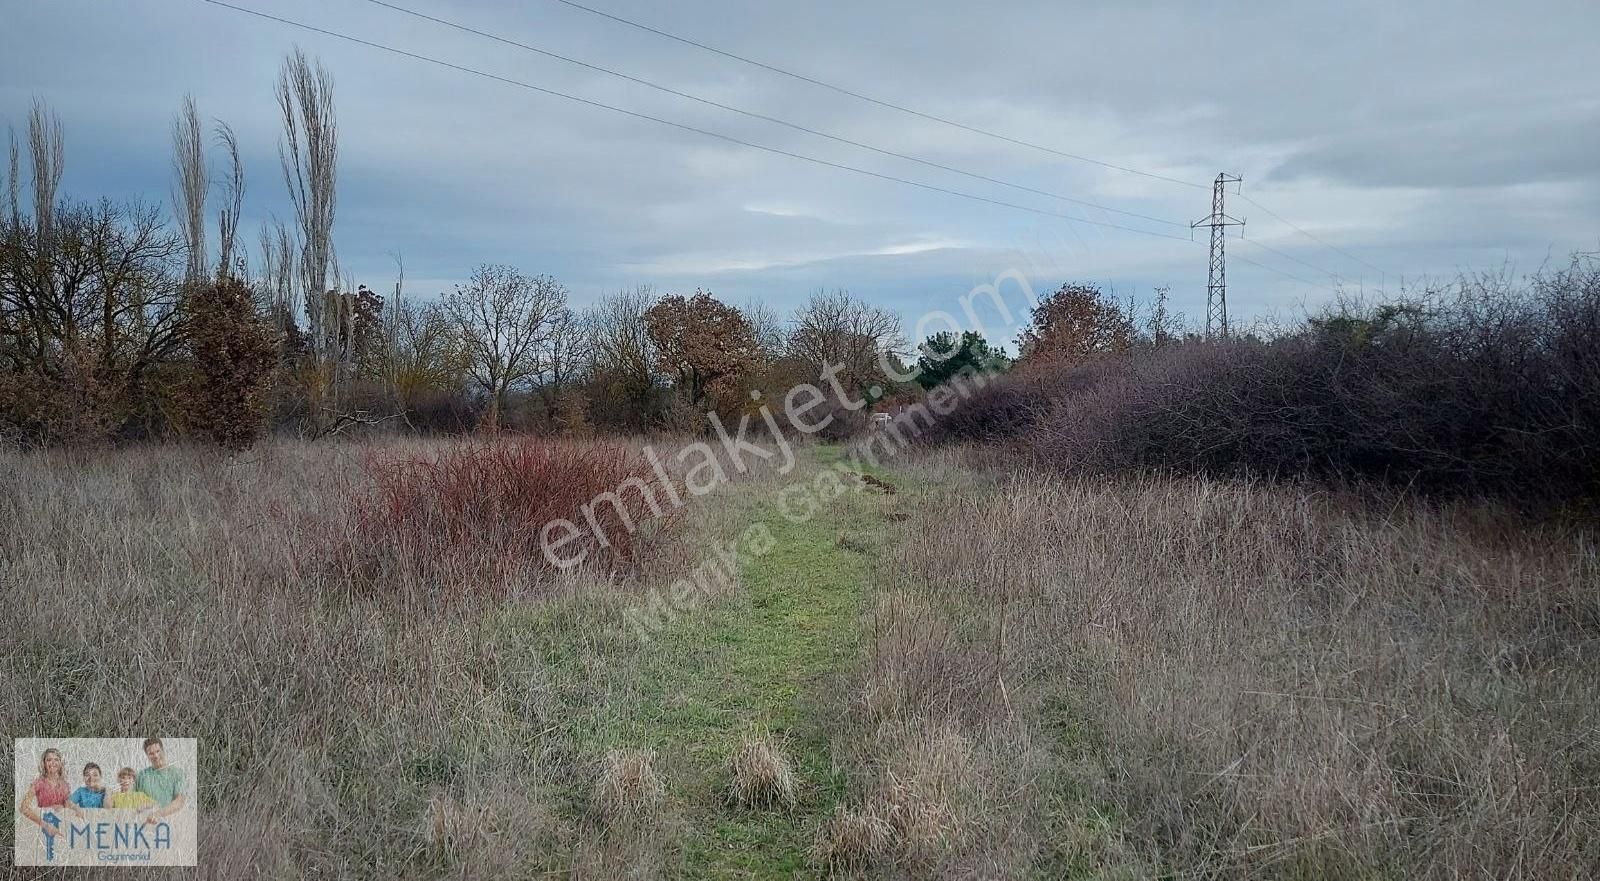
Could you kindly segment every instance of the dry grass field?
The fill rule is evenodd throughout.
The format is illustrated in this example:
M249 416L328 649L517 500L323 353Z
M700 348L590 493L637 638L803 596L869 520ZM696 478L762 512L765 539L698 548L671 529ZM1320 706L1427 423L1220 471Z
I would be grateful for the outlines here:
M473 555L464 541L435 543L431 557L413 545L429 531L407 522L373 535L369 520L376 481L366 467L373 454L431 457L448 449L399 441L395 447L270 445L230 462L210 451L172 447L98 453L20 453L0 459L5 667L0 704L5 731L67 736L159 731L202 739L202 874L213 877L387 876L440 874L509 875L549 865L581 835L559 816L556 793L590 785L588 758L559 738L562 692L591 688L582 670L526 664L530 638L517 621L580 594L595 614L559 632L576 645L615 625L602 610L622 606L617 579L553 573L536 555ZM483 551L501 537L488 533L475 538ZM652 559L672 558L664 541Z
M1583 878L1600 866L1600 551L1586 529L1522 523L1493 508L1362 499L1307 487L1186 479L1062 479L1027 472L976 485L958 456L944 454L915 469L924 482L963 490L922 497L892 553L871 626L875 639L858 690L862 739L880 738L880 767L908 764L961 792L968 809L943 819L961 844L940 874L1023 877L1029 868L1049 877L1456 878Z
M201 742L201 877L928 878L1581 878L1600 865L1600 551L1583 528L1515 520L1495 509L1199 478L1068 478L975 470L959 449L865 467L874 483L840 479L848 450L809 446L793 473L751 473L636 533L634 544L577 571L557 573L526 543L528 525L636 467L639 446L567 441L552 449L389 440L372 444L272 444L233 459L190 447L0 454L1 727L14 734L198 736ZM770 541L644 641L628 623L628 611L704 563L708 548L746 536L761 523ZM791 517L803 495L816 513ZM471 506L453 497L472 480Z

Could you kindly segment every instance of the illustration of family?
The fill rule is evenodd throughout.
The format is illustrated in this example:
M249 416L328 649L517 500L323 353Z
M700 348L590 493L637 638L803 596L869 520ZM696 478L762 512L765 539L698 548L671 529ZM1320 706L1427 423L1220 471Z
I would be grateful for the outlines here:
M117 790L111 791L103 784L103 772L98 764L89 761L82 769L82 785L73 790L68 781L65 758L59 749L45 749L41 755L39 775L29 786L19 805L19 812L43 831L48 849L53 850L54 839L62 834L60 810L82 819L85 809L133 809L146 825L155 825L183 808L187 800L187 778L184 770L168 763L161 738L148 738L143 743L143 750L149 762L149 766L136 772L129 766L117 771Z

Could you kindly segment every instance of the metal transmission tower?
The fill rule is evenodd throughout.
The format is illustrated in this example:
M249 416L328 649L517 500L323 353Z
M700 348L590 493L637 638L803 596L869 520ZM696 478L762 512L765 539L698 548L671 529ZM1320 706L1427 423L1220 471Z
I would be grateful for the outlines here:
M1219 172L1214 181L1211 214L1192 223L1191 228L1210 227L1210 255L1206 325L1206 337L1217 335L1225 337L1229 334L1226 296L1225 247L1225 229L1229 226L1243 226L1245 221L1228 216L1224 210L1225 184L1230 183L1240 184L1242 177Z

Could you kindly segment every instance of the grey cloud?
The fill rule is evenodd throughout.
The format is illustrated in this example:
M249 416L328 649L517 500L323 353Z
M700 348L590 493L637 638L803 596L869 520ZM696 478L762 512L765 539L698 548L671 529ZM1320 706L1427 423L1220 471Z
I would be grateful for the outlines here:
M1271 179L1290 181L1304 177L1362 186L1403 186L1436 188L1501 186L1549 181L1597 180L1596 150L1600 148L1600 105L1589 102L1568 105L1532 118L1508 118L1503 114L1480 113L1461 118L1440 119L1401 128L1342 132L1291 156L1271 173Z
M166 125L184 91L240 131L247 157L249 218L287 215L276 163L272 81L280 55L296 43L322 58L336 78L343 154L338 251L359 279L388 279L398 249L417 284L441 288L482 260L509 262L565 279L580 299L639 282L714 287L736 302L750 296L789 306L816 288L844 286L907 310L952 297L1008 268L1022 268L1051 284L1074 276L1137 290L1170 283L1180 308L1196 313L1205 288L1205 247L1021 213L798 162L191 3L125 5L61 0L11 9L1 45L0 118L19 123L33 94L47 98L65 120L69 151L66 190L75 194L167 194ZM1328 5L914 2L758 4L728 0L662 5L641 0L589 0L608 10L892 100L1078 153L1203 183L1221 169L1245 173L1246 193L1364 260L1409 274L1441 274L1500 254L1527 263L1596 241L1600 183L1589 157L1600 136L1587 34L1600 25L1592 2L1555 2L1533 12L1490 2ZM1187 224L1208 210L1208 193L1062 159L876 107L634 31L548 1L396 0L406 5L722 101L909 154ZM424 23L358 1L240 0L236 2L765 145L1050 211L1115 222L1112 216L904 163L726 113ZM1237 313L1329 295L1244 262L1229 266ZM1369 270L1245 206L1253 238L1349 279ZM1249 247L1237 252L1303 277L1311 271ZM1187 237L1187 228L1132 224Z

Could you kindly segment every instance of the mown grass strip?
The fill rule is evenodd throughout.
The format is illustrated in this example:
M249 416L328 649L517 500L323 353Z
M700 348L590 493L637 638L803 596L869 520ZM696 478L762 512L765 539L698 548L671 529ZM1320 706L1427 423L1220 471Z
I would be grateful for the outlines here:
M692 877L790 877L801 868L818 818L830 812L845 790L842 773L831 765L826 722L818 717L828 679L845 669L859 653L859 624L873 568L872 554L846 549L838 540L844 532L870 548L871 536L881 536L884 527L870 498L854 492L818 501L818 512L806 519L788 516L797 506L780 507L775 491L754 510L754 519L767 524L773 541L770 552L739 561L741 592L736 599L708 610L698 627L684 628L674 642L708 641L721 647L719 670L696 671L680 684L686 691L729 710L719 726L690 726L680 733L709 784L698 804L704 813L692 819L686 845L687 869ZM794 812L752 811L730 807L722 801L723 766L742 736L753 728L770 730L784 741L805 789ZM788 483L810 482L817 470L798 471ZM816 450L817 459L837 458L834 450Z
M545 667L580 668L605 690L567 695L563 737L579 755L594 760L613 747L656 751L675 813L681 818L680 849L669 871L690 878L790 878L805 868L807 851L819 819L831 811L846 789L842 771L832 766L826 710L829 679L847 670L860 653L860 623L886 523L874 490L857 491L852 480L817 480L844 458L836 448L813 448L808 461L782 480L729 485L706 503L718 506L702 538L706 543L727 541L758 523L765 525L769 550L759 555L740 553L737 589L683 613L642 643L634 630L620 624L618 608L607 610L619 627L577 639L597 612L589 600L575 597L576 611L554 604L510 625L535 650L532 662ZM769 731L781 741L803 786L794 809L739 809L726 801L727 763L747 733ZM788 486L820 487L811 517L794 516L811 508L793 490L783 505L777 493ZM583 811L584 790L579 784L567 793L573 814ZM846 491L829 499L826 488L843 484Z

